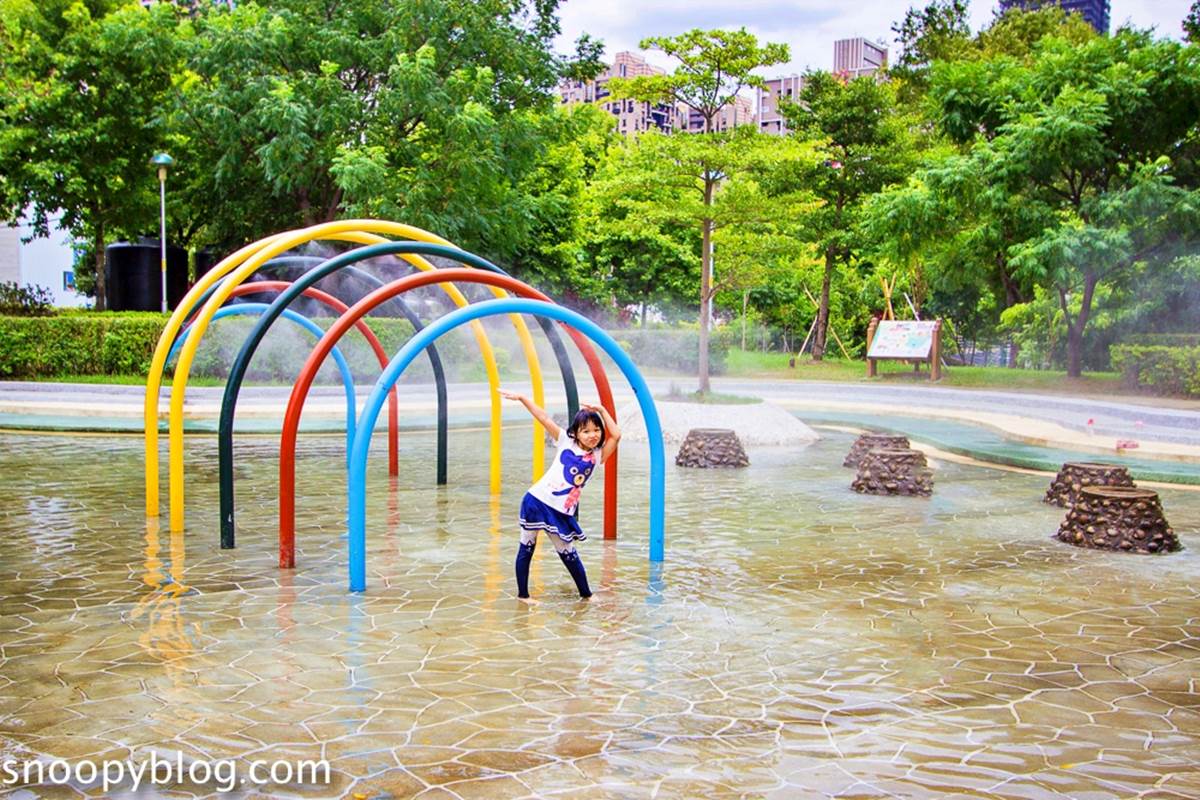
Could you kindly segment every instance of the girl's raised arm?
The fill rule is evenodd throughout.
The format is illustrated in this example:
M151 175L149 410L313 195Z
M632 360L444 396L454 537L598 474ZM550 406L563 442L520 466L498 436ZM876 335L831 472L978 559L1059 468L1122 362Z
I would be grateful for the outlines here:
M581 404L582 408L597 412L600 416L605 428L605 440L601 450L600 461L601 465L616 451L621 434L620 430L615 420L603 406L598 404Z
M502 398L521 402L532 416L542 425L553 440L557 441L562 430L543 409L535 404L524 395L503 390L498 390Z

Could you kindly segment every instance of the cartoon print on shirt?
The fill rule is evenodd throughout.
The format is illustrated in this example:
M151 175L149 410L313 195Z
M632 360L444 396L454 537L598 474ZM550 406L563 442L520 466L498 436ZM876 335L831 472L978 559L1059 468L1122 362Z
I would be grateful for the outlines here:
M572 513L579 501L581 489L587 481L594 467L594 454L591 452L579 457L568 448L563 450L560 456L560 460L563 464L563 478L569 485L561 491L551 492L556 496L567 495L564 505L565 513Z

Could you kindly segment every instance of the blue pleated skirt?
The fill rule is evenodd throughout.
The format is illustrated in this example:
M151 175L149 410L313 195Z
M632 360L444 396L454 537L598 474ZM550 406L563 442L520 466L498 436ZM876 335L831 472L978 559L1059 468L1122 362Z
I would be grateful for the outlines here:
M529 493L525 493L520 510L520 527L528 531L546 531L556 535L565 541L586 541L586 535L579 525L576 517L553 509Z

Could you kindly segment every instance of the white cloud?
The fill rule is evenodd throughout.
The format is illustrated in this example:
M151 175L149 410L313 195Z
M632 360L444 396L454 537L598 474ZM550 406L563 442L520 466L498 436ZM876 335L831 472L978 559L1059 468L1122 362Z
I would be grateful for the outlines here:
M690 28L746 28L763 41L788 43L793 60L768 71L772 75L801 73L808 69L830 69L832 64L834 40L861 36L881 42L895 55L895 44L891 26L902 18L907 8L925 0L791 0L619 0L565 0L560 7L563 34L557 42L559 51L570 52L575 39L584 31L605 42L607 58L624 49L643 53L650 62L666 68L673 67L661 53L640 51L637 46L642 37L678 34ZM1190 0L1111 0L1112 29L1128 23L1140 28L1155 27L1161 36L1180 38L1180 23L1190 8ZM998 3L973 0L969 15L975 31L991 20Z

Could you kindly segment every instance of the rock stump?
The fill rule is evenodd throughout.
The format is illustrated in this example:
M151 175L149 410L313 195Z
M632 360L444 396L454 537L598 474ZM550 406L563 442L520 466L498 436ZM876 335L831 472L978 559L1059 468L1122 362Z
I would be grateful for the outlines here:
M872 449L910 449L910 443L907 437L903 435L875 433L866 433L859 436L852 445L843 462L843 466L857 468L865 455Z
M1134 483L1125 466L1111 464L1087 462L1065 462L1042 499L1047 503L1069 508L1073 505L1083 488L1089 486L1114 486L1133 487Z
M930 496L933 488L932 472L928 467L924 454L916 450L905 448L876 448L868 451L859 464L857 474L851 485L856 492L885 495Z
M733 430L714 428L694 428L689 431L678 452L675 461L678 466L702 468L725 467L745 467L749 465L749 460L737 435Z
M1083 487L1056 534L1056 538L1075 546L1140 553L1162 553L1180 549L1179 541L1165 519L1157 493L1149 490L1129 487L1089 486Z

